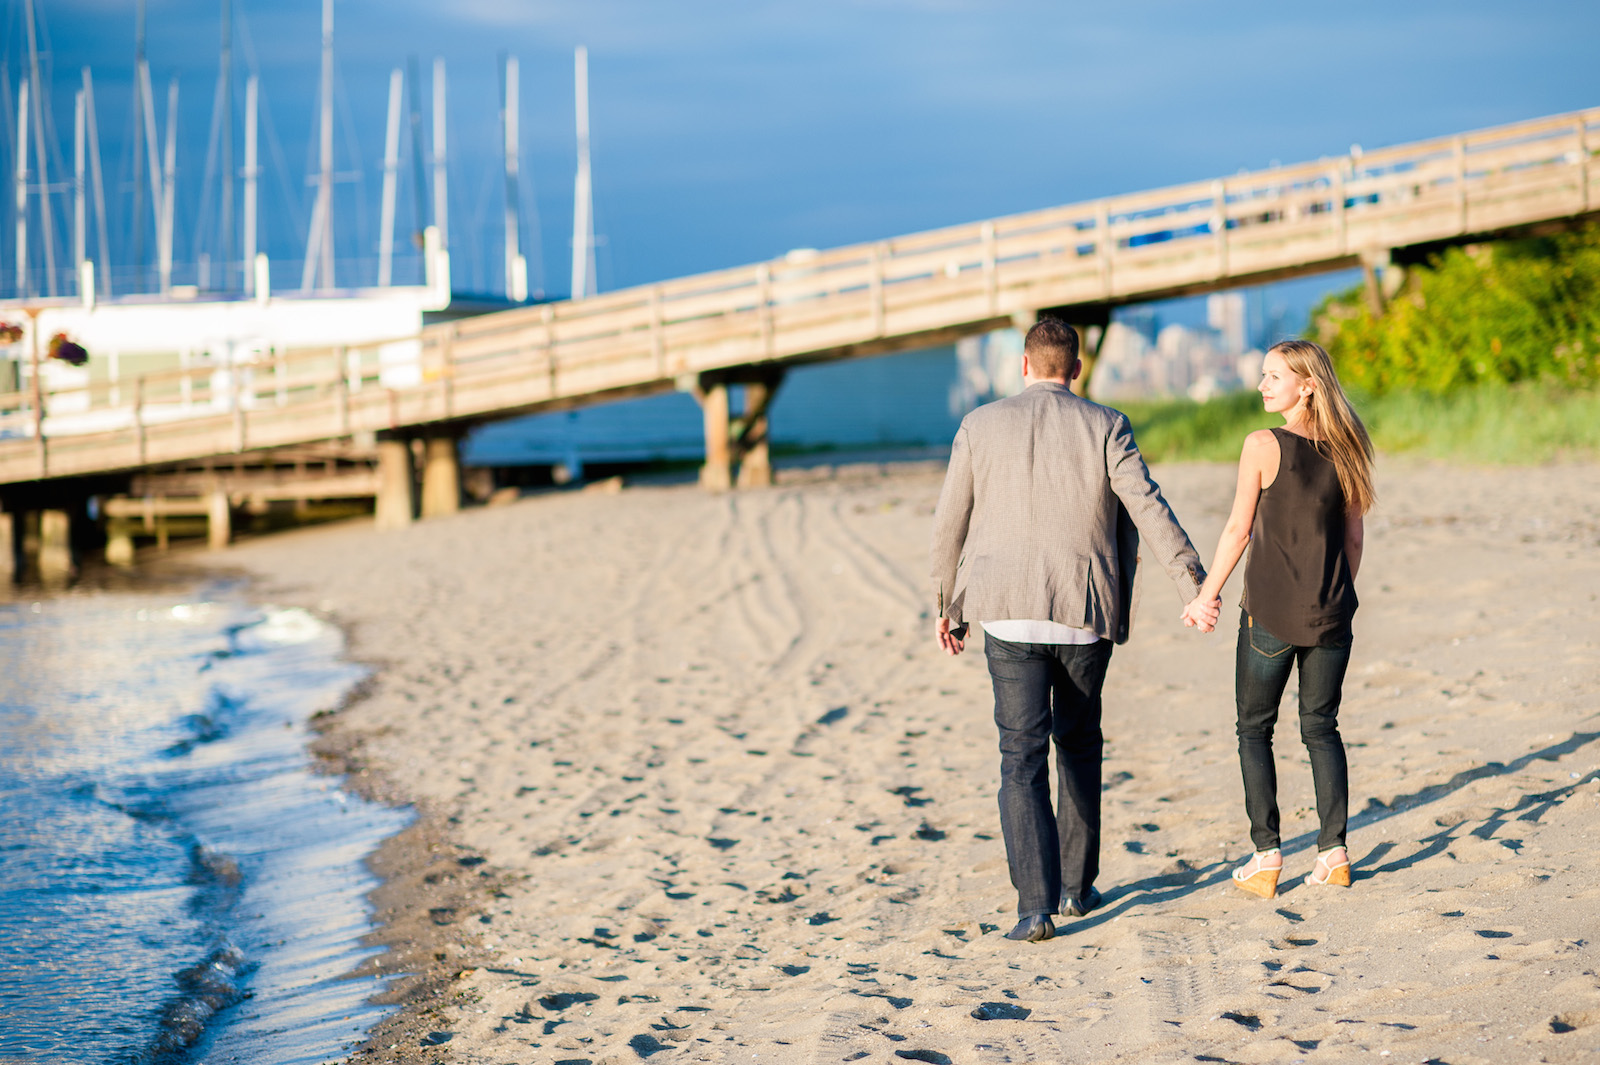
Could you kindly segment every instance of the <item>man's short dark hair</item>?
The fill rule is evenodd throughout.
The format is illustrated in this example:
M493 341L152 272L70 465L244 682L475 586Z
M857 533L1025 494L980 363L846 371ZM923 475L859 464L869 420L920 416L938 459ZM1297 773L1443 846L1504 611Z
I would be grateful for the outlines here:
M1030 362L1033 376L1041 379L1064 378L1070 375L1078 359L1079 340L1076 330L1065 322L1055 318L1047 318L1039 321L1029 329L1025 337L1024 350Z

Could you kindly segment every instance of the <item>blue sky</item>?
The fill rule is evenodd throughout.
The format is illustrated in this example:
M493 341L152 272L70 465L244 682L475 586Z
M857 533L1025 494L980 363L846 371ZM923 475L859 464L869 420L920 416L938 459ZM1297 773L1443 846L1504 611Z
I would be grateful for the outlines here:
M525 187L538 205L540 263L548 292L566 289L574 164L572 47L590 48L595 184L603 289L768 258L794 247L832 245L1309 158L1600 104L1593 45L1600 37L1600 5L1591 3L1361 2L1322 6L1248 2L1217 5L1138 0L1114 4L877 0L766 3L500 0L339 0L336 11L341 128L336 166L362 178L339 187L339 254L374 256L387 72L410 56L446 59L450 80L452 248L458 286L499 285L498 53L509 50L521 60ZM237 68L259 67L283 165L266 148L263 229L275 260L302 255L321 16L317 0L234 0L249 42L236 45ZM63 155L70 160L71 96L81 64L93 67L114 230L125 201L134 15L132 0L38 0L54 82L53 102ZM179 259L191 258L217 64L218 0L149 0L148 53L163 112L167 78L180 78ZM3 40L14 91L22 40L21 0L9 0ZM403 186L400 219L409 228L410 190Z

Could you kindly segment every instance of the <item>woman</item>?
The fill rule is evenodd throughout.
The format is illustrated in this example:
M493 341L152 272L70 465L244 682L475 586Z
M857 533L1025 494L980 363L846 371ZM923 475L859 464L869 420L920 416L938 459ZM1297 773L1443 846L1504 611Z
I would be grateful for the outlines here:
M1350 865L1345 843L1348 798L1346 756L1336 721L1351 648L1351 620L1357 605L1354 583L1363 553L1363 516L1373 503L1372 442L1338 382L1328 354L1314 342L1293 339L1273 346L1265 356L1260 391L1267 411L1283 415L1284 426L1250 433L1243 444L1235 499L1207 580L1182 615L1186 625L1205 627L1201 611L1213 604L1249 544L1235 671L1239 750L1254 855L1231 875L1240 889L1273 899L1282 867L1272 737L1280 700L1293 667L1299 665L1299 729L1311 761L1320 826L1318 853L1307 884L1350 886Z

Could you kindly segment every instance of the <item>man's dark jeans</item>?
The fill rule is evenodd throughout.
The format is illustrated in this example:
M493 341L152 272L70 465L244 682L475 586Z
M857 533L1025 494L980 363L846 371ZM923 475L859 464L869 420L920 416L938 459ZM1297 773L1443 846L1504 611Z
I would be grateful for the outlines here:
M1102 750L1101 691L1114 644L1107 639L1086 645L1013 643L985 635L985 652L994 690L1001 759L1000 815L1012 883L1017 890L1019 917L1056 913L1060 899L1081 897L1092 885L1098 873ZM1048 752L1052 740L1057 750L1057 807L1052 811L1049 789Z
M1258 851L1280 846L1280 825L1272 742L1280 702L1292 668L1299 664L1299 730L1310 759L1320 822L1319 851L1345 845L1348 801L1347 761L1337 721L1344 678L1352 649L1348 635L1340 646L1294 646L1277 639L1243 612L1236 652L1236 695L1239 753L1252 841Z

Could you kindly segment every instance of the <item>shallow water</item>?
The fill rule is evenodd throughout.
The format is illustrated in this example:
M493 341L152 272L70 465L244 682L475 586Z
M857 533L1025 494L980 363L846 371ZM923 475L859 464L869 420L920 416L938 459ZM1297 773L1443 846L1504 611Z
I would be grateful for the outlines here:
M339 631L298 609L253 608L231 585L215 584L187 595L99 592L0 604L0 1063L251 1062L291 1065L339 1058L382 1014L365 1003L378 981L343 977L374 951L360 942L370 927L365 895L375 884L362 858L407 822L408 814L357 799L311 769L306 747L310 715L335 706L363 674L344 660Z

